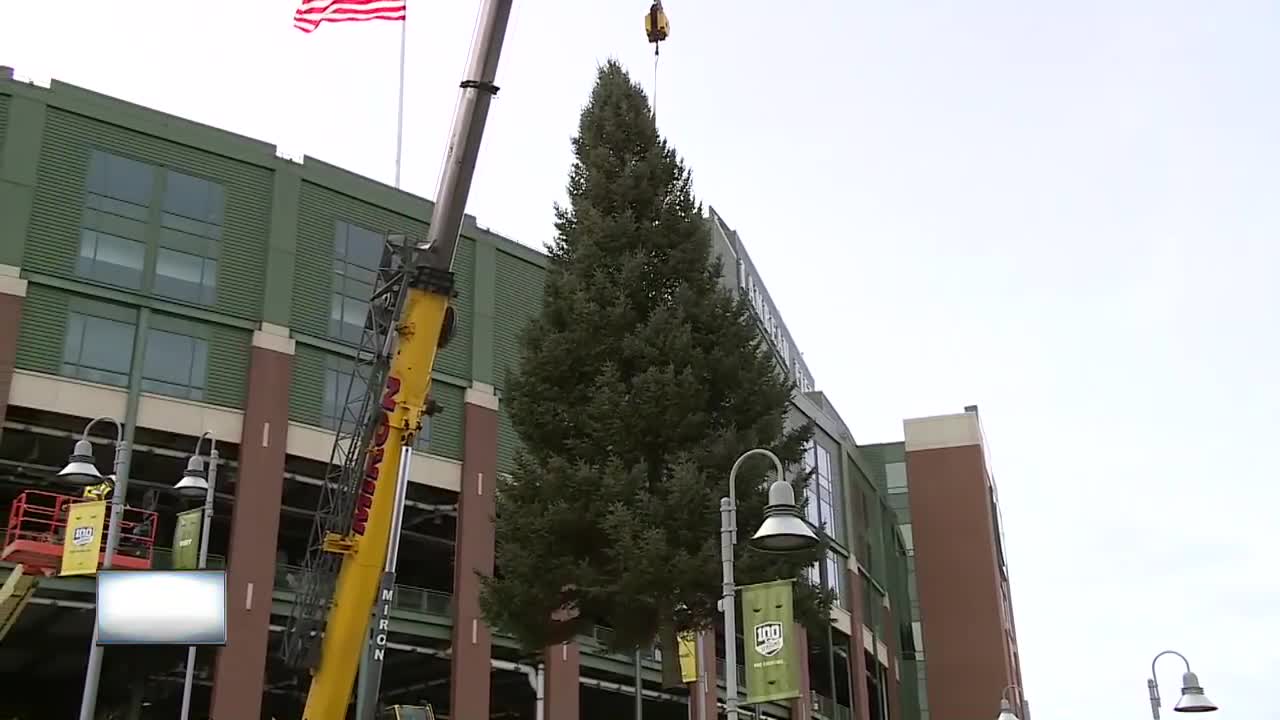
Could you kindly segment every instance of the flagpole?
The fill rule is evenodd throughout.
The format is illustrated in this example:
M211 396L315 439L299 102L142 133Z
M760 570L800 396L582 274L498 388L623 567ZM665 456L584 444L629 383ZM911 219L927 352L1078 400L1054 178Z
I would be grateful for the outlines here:
M407 12L406 17L400 22L401 30L400 45L398 101L396 139L395 170L395 188L401 188L401 171L404 115L405 75L406 41L407 37Z

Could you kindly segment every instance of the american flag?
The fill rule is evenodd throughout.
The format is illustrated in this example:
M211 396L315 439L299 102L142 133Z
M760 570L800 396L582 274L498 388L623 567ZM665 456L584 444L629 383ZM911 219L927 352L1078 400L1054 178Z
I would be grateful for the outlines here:
M303 0L294 15L294 24L297 29L307 33L314 31L321 23L378 20L404 21L406 17L406 0Z

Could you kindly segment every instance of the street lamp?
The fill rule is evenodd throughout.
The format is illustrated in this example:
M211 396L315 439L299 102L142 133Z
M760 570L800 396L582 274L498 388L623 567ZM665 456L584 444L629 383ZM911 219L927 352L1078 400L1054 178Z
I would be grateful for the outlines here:
M1018 716L1014 713L1012 704L1009 698L1010 691L1016 689L1020 700L1019 704L1024 716L1023 720L1025 720L1026 710L1024 692L1020 686L1011 684L1005 687L1001 694L1001 701L1000 712L996 720L1019 720Z
M781 461L773 452L758 448L747 451L736 460L729 475L729 497L721 499L721 550L723 590L721 599L725 628L726 678L726 720L738 720L737 660L736 647L736 588L734 578L734 548L737 539L736 516L736 476L745 460L755 455L765 456L773 462L777 476L769 489L769 501L765 511L765 518L757 532L751 538L750 545L760 551L778 553L802 551L816 546L819 540L796 506L794 491L785 478Z
M56 476L60 481L79 487L94 485L103 481L103 477L96 467L88 435L94 425L100 422L108 422L115 426L116 438L114 445L113 474L115 478L115 485L111 493L111 507L102 564L104 570L111 568L118 545L127 489L127 476L128 450L123 427L116 419L108 417L101 417L91 420L85 427L81 439L77 441L68 463ZM92 636L79 716L79 720L94 720L98 687L100 679L104 649L98 643L98 629L95 621Z
M1182 695L1174 707L1174 712L1214 712L1219 708L1207 698L1196 674L1191 671L1189 663L1183 655L1175 651L1167 650L1156 655L1152 662L1151 678L1147 680L1152 711L1153 720L1160 720L1160 698L1156 678L1155 667L1157 660L1166 655L1174 655L1182 659L1185 667L1182 683Z
M213 514L217 467L219 458L215 439L210 432L205 432L197 441L195 452L189 459L182 478L175 484L174 489L181 497L197 498L203 495L204 503L197 568L206 569L209 544L209 534ZM188 720L189 716L197 649L194 645L188 647L180 720ZM204 460L200 454L200 446L205 438L209 439L209 462L207 476L204 467Z

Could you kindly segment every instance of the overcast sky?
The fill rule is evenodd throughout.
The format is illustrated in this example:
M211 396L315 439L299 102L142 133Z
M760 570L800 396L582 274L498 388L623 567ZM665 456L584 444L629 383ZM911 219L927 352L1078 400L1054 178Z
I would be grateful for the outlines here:
M1036 720L1142 718L1149 713L1144 683L1152 656L1168 647L1186 652L1225 720L1274 718L1280 639L1276 468L1265 453L1280 438L1280 344L1276 339L1280 250L1280 4L1268 0L856 1L668 0L674 30L658 65L658 123L693 168L696 191L740 232L817 380L862 442L901 439L901 419L980 406L1003 506L1025 680ZM399 29L391 23L328 25L309 37L291 29L292 0L63 0L57 3L0 0L0 62L37 77L53 77L261 139L392 182ZM651 90L655 71L641 22L649 0L518 1L469 211L484 225L537 248L551 236L552 203L563 196L572 133L599 61L615 55ZM405 188L426 196L433 192L479 0L410 0ZM1177 696L1180 666L1173 659L1159 668L1167 714Z

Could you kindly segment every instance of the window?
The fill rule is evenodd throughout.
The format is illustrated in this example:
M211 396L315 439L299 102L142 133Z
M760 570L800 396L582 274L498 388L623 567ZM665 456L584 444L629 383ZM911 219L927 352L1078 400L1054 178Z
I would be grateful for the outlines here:
M338 220L335 225L334 270L330 328L331 335L337 339L352 343L359 343L364 329L370 300L374 291L385 243L382 236L372 231Z
M904 547L908 554L914 554L914 544L911 523L904 523L899 525L902 536Z
M212 305L216 298L216 277L225 201L223 187L209 181L95 150L90 156L77 274L100 282L194 303ZM149 284L144 276L149 252L154 244L154 275ZM159 205L159 227L155 228L155 205ZM156 195L163 182L163 193L158 203Z
M128 385L132 361L135 327L134 323L74 312L69 317L65 335L62 374L87 381L124 387Z
M325 391L322 415L322 426L336 432L344 418L344 409L349 401L358 403L365 394L366 386L362 379L354 377L352 360L332 357L327 358L325 372ZM353 379L357 387L352 390Z
M216 279L225 201L222 186L212 182L169 170L165 174L165 186L161 218L161 230L156 255L154 291L157 295L211 306L216 300Z
M851 609L851 604L846 567L848 562L843 556L829 549L826 559L828 582L836 594L836 606L846 610ZM814 586L821 587L821 570L817 562L806 570L806 576Z
M905 463L900 462L898 463L891 463L886 465L887 486L888 492L893 494L900 493L904 493L908 491L908 481L906 471Z
M358 413L368 385L354 374L354 362L350 359L330 355L326 360L324 395L322 414L322 426L336 433L339 429L339 424L345 420L345 410L347 403L351 403L351 413ZM414 442L414 450L428 452L430 440L430 420L424 415L422 422L422 428Z
M141 290L146 247L145 239L149 207L154 190L155 174L152 167L139 162L94 151L90 158L77 270L79 275L109 284Z
M193 400L203 400L206 386L208 362L208 343L204 339L158 329L148 329L141 387L143 391Z
M824 528L828 536L840 543L844 544L843 513L839 512L833 479L833 466L831 454L828 450L811 439L805 455L805 470L813 469L806 486L806 511L809 522L815 526Z

